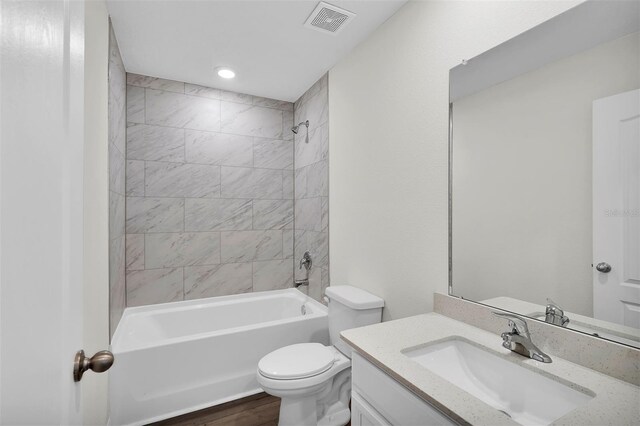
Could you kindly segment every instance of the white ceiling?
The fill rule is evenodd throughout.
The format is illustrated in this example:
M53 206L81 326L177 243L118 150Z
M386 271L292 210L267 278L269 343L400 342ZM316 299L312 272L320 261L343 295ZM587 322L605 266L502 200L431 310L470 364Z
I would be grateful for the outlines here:
M313 83L399 9L407 0L345 1L327 1L332 4L355 13L356 17L337 35L326 34L303 27L304 22L320 1L294 0L285 1L265 0L164 0L147 1L108 0L108 7L126 70L130 72L198 84L260 96L289 101L296 101ZM228 66L236 71L236 79L224 80L217 76L214 69L219 66Z

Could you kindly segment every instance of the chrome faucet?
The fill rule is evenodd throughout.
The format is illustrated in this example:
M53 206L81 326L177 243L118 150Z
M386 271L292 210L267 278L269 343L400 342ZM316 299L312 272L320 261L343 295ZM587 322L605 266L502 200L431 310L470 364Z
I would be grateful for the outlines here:
M568 317L564 315L564 312L554 301L547 297L547 304L545 312L545 321L550 324L559 325L565 328L570 321Z
M551 363L552 359L548 355L543 352L532 342L526 321L517 315L497 312L493 312L494 315L508 319L508 325L511 330L501 334L503 341L503 347L526 357L545 363Z
M301 270L303 265L308 272L311 268L313 263L309 251L305 251L305 252L302 257L299 264L299 270L300 268Z
M299 270L304 266L306 270L306 277L303 279L296 279L294 282L294 288L298 288L301 286L309 286L309 272L312 266L312 259L310 255L309 251L306 251L301 259L299 263Z
M298 288L302 286L309 286L309 279L307 278L303 278L305 279L296 279L294 282L294 288Z

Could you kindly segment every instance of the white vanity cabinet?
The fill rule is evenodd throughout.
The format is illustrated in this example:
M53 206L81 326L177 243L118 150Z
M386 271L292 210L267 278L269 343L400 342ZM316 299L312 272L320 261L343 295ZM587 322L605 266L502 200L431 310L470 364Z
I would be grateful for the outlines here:
M426 426L455 425L457 424L428 403L418 397L377 367L355 352L353 352L352 361L352 377L351 426L408 426L415 425Z

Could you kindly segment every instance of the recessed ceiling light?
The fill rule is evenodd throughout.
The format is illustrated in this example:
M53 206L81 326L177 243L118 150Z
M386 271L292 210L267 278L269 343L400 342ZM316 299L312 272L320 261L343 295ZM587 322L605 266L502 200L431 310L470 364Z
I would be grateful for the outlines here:
M234 78L235 77L235 73L234 71L230 69L225 67L220 67L222 68L217 68L217 73L221 78L230 79Z

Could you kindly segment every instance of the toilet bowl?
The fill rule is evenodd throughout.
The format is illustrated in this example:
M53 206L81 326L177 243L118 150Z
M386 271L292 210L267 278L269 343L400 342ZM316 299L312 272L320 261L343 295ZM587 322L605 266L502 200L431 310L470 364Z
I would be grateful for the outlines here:
M350 393L350 359L333 347L315 343L306 343L288 346L277 350L267 355L259 362L257 379L262 388L269 394L282 398L279 425L314 426L318 424L329 425L345 425L349 420L348 400Z
M258 361L257 380L265 392L281 398L279 426L342 426L350 421L349 401L351 393L351 349L339 337L339 331L380 322L383 300L363 290L349 286L327 287L326 295L329 300L329 323L331 346L327 346L317 343L302 343L288 346L275 350Z

